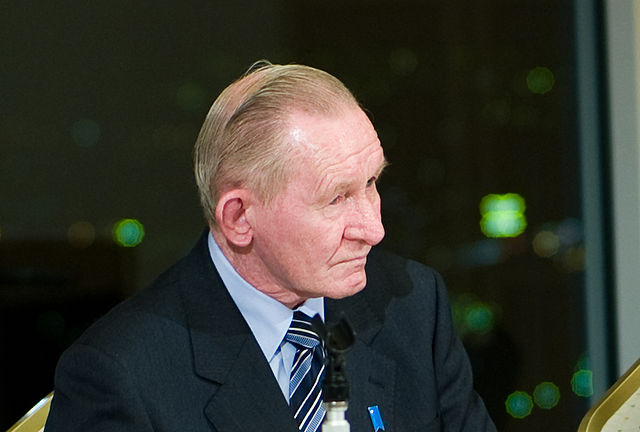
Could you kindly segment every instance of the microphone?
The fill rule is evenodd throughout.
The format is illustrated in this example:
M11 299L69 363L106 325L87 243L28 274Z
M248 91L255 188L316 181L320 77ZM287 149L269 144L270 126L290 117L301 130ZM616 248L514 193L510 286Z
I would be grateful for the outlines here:
M345 417L345 413L348 407L349 389L346 372L346 355L355 341L355 333L351 326L343 315L337 323L327 329L318 316L314 317L312 325L324 342L328 354L325 358L325 376L323 382L323 405L326 410L326 415L322 425L322 432L350 432L350 427Z

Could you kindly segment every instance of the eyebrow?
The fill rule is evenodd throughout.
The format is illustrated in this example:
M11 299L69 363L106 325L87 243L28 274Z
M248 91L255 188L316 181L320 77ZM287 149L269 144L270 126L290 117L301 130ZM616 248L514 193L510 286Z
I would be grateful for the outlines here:
M384 155L383 156L383 160L380 165L377 171L376 172L375 177L380 177L386 167L388 167L390 164Z
M349 189L353 185L353 181L343 181L335 185L331 190L329 194L332 194ZM375 177L378 178L381 176L385 168L391 164L387 161L385 157L375 172L367 181L371 178Z

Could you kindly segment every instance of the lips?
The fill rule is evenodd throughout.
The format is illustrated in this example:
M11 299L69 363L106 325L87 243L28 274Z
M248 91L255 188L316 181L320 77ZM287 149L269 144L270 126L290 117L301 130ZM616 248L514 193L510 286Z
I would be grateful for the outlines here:
M363 256L354 257L352 258L344 259L338 262L338 264L351 264L355 263L357 264L361 262L366 264L367 255L363 255Z
M345 251L345 255L341 258L336 260L332 260L335 264L334 265L342 264L365 263L369 253L371 249L369 246L368 248L360 249L356 251L355 250L350 253Z

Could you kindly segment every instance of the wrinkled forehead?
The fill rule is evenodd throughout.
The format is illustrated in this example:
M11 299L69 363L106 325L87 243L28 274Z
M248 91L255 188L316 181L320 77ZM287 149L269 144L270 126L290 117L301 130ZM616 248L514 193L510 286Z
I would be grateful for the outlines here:
M361 183L372 177L378 176L384 167L385 160L382 148L374 128L366 115L360 108L331 116L319 116L302 113L292 116L287 134L290 150L289 168L292 175L290 178L308 185L310 191L332 190L348 183Z
M288 150L295 154L303 154L320 156L328 152L337 158L351 154L355 150L372 146L380 147L380 143L376 132L368 117L360 107L343 105L328 113L313 113L303 110L294 110L288 115L285 128L285 140L289 146Z

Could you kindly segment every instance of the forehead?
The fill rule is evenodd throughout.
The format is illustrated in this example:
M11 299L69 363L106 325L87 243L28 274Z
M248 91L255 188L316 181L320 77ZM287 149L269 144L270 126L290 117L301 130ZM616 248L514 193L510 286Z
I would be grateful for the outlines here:
M330 115L312 115L305 113L296 113L291 116L287 133L287 137L292 155L292 175L289 186L303 188L309 193L327 193L353 185L364 184L370 178L379 174L385 163L384 154L375 130L364 112L357 107Z
M308 161L318 162L336 162L362 154L382 152L379 139L375 130L365 113L359 107L347 107L330 114L311 114L300 111L295 111L289 116L288 123L287 139L290 151Z

